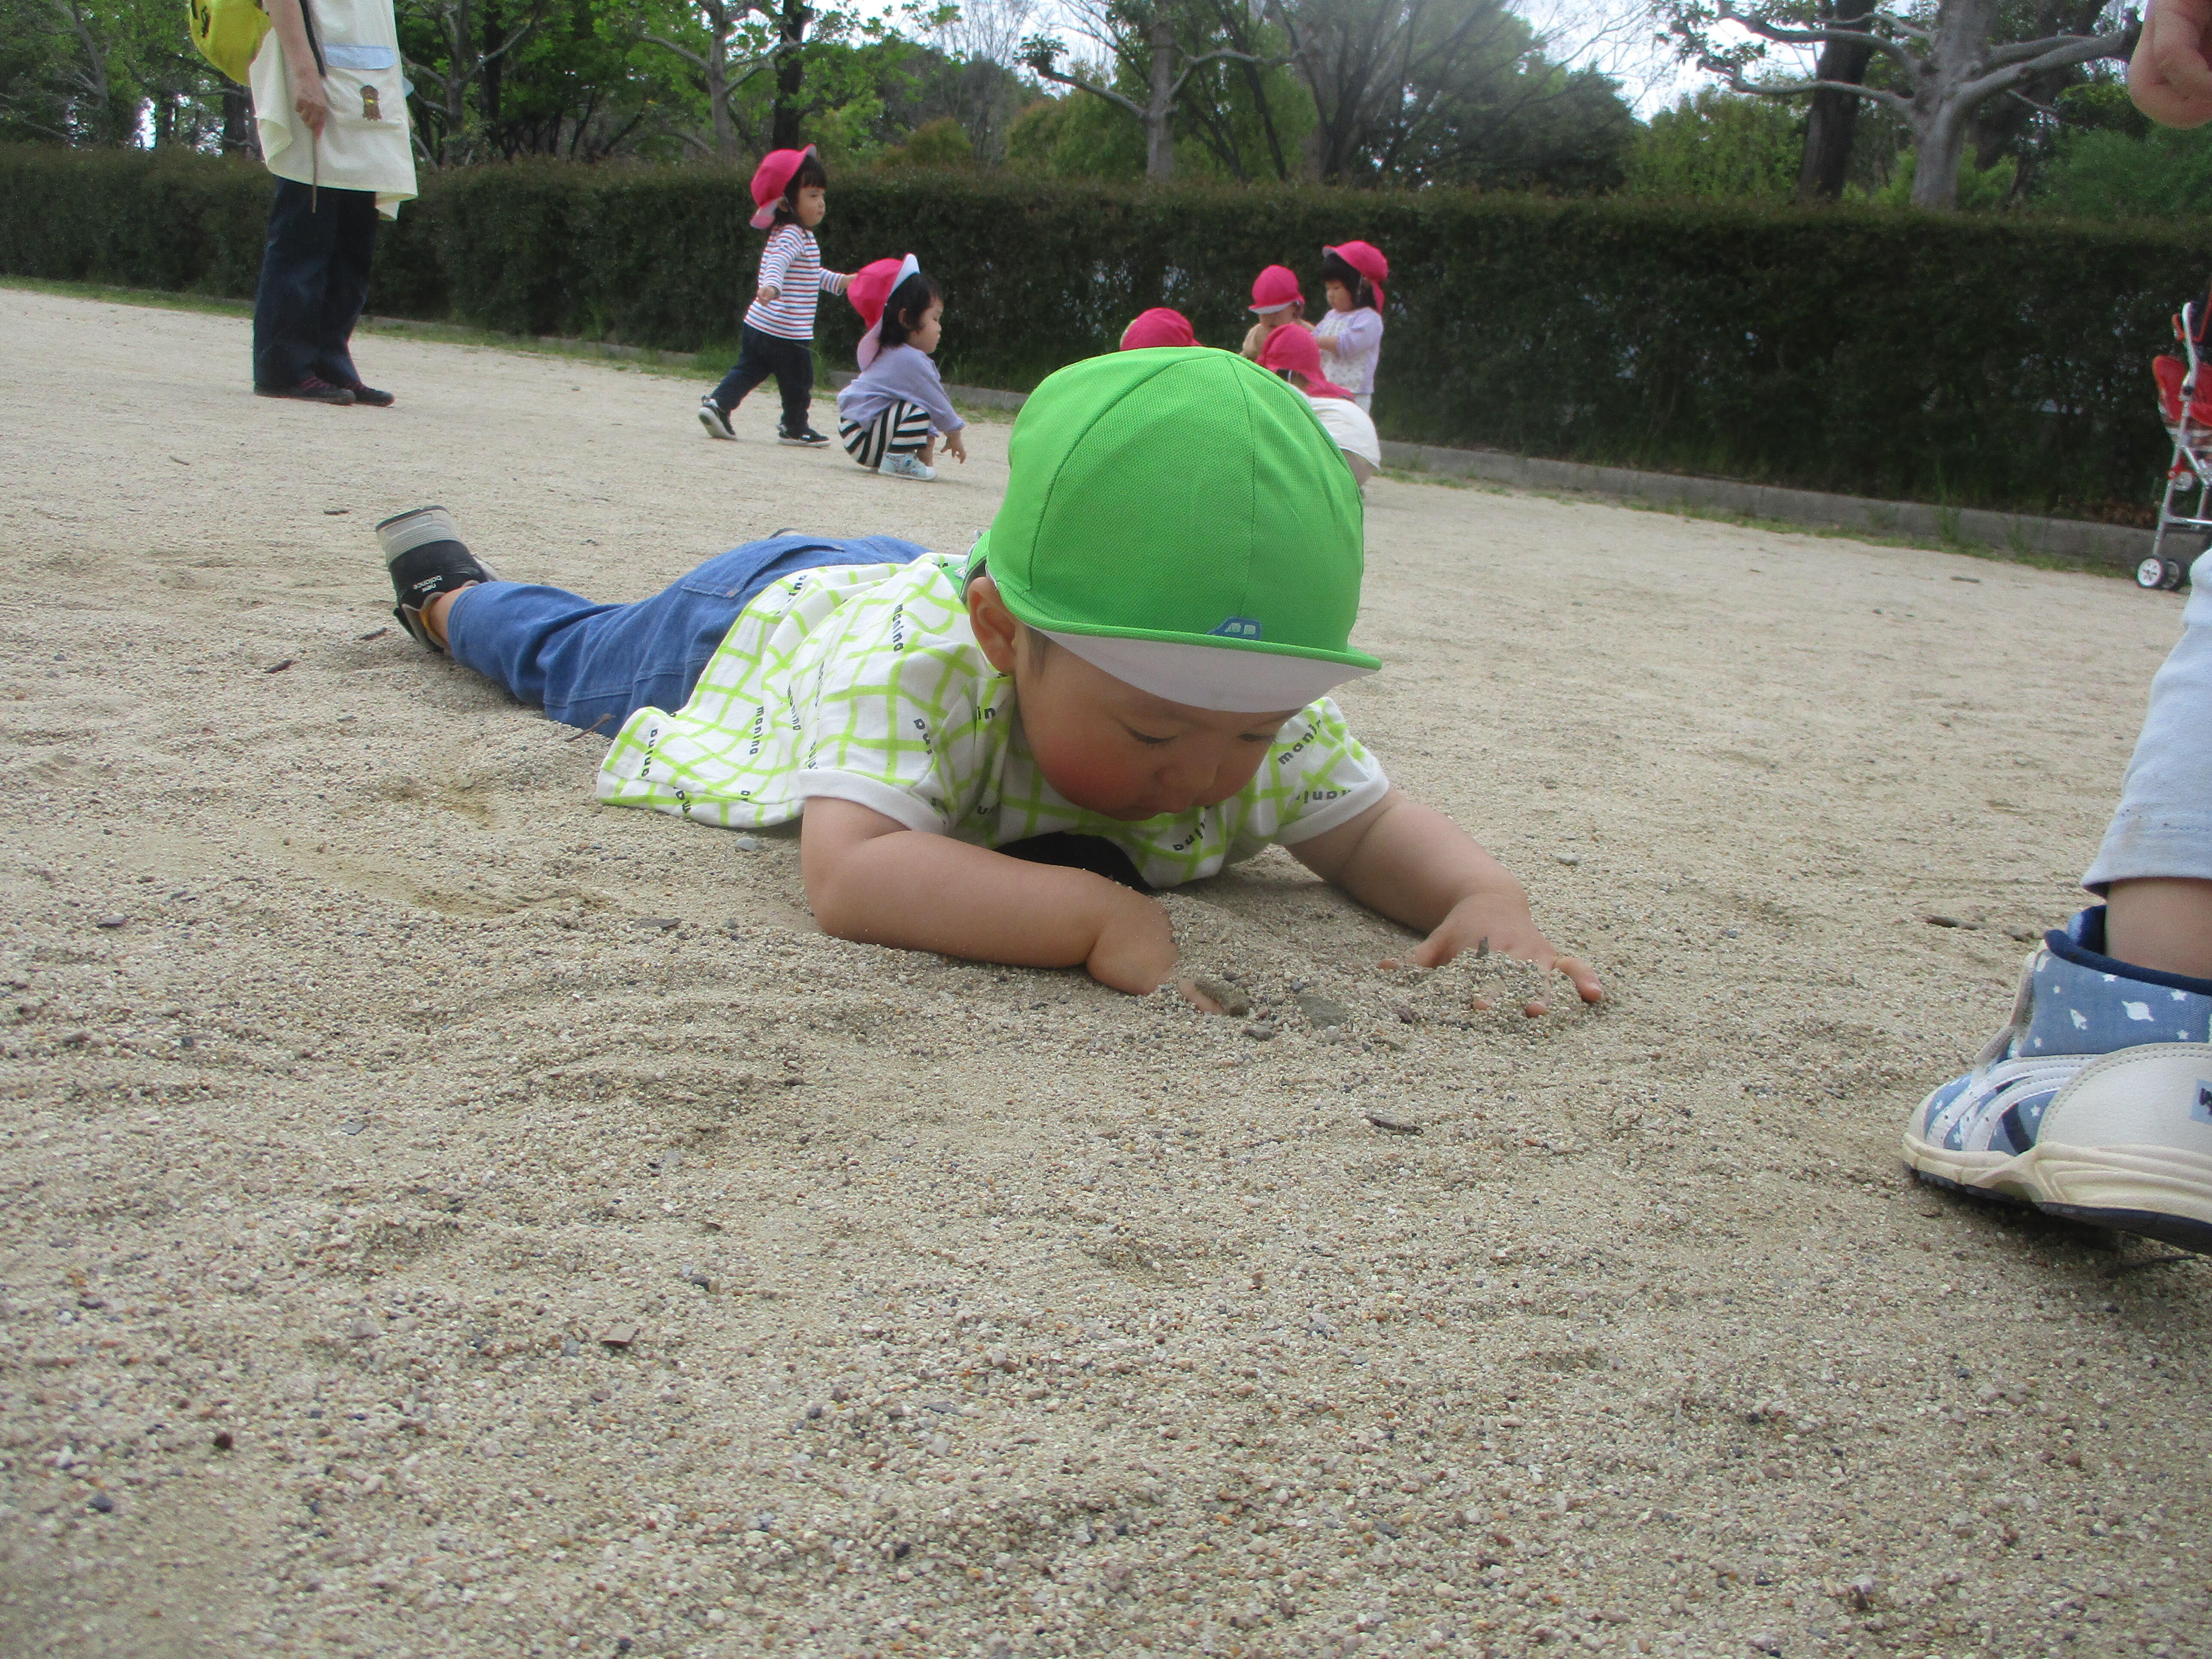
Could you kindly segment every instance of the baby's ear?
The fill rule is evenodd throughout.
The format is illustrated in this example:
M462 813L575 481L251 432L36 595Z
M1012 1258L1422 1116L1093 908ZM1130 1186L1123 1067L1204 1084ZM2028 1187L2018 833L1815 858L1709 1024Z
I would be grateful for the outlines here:
M971 628L988 660L1001 673L1013 672L1017 642L1023 626L1005 605L992 578L980 574L968 583L966 596Z

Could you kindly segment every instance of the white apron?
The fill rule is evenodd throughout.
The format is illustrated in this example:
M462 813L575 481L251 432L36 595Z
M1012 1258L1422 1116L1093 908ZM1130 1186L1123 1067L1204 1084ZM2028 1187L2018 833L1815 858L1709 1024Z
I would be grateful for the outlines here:
M400 203L416 197L416 185L392 0L301 0L326 68L325 91L331 114L318 142L296 114L285 56L273 28L266 36L250 70L258 137L268 169L279 177L330 188L374 191L380 215L395 219Z

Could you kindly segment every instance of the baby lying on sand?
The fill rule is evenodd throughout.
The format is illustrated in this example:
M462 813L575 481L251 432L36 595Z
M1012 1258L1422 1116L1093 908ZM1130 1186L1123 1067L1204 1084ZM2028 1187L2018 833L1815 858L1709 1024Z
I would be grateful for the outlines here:
M1105 985L1142 994L1176 979L1176 949L1166 912L1142 890L1199 879L1275 843L1362 902L1427 935L1407 960L1434 967L1478 945L1565 972L1586 1001L1602 994L1595 974L1538 931L1518 880L1446 818L1401 795L1350 731L1328 691L1380 665L1350 646L1363 568L1361 497L1339 452L1297 391L1237 356L1189 348L1127 352L1073 364L1040 386L1014 424L1006 496L990 529L962 562L892 538L781 536L721 555L652 599L603 606L556 589L501 581L462 544L444 508L420 508L379 526L405 628L559 720L616 732L599 778L599 798L742 829L799 817L807 898L825 930L848 939L1024 966L1082 965Z

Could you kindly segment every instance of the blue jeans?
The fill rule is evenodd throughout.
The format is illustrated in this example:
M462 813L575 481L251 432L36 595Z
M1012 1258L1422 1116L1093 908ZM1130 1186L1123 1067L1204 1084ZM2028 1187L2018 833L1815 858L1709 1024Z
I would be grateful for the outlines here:
M601 605L550 586L498 581L466 588L454 600L445 621L452 657L563 723L612 734L639 708L680 708L740 611L775 579L797 571L849 564L910 562L927 550L889 536L830 538L787 533L744 545L708 561L653 598L626 605Z
M360 383L348 343L368 295L378 221L374 191L321 188L281 178L276 183L256 295L253 327L253 379L258 390L287 391L311 374L348 389Z

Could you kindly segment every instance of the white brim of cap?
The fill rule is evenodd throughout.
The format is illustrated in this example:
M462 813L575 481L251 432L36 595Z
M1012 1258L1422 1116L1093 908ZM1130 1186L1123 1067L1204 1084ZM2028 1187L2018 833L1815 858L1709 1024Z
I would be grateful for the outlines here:
M1308 400L1320 422L1342 451L1358 456L1379 470L1382 464L1378 435L1370 416L1349 398L1308 394Z
M1337 686L1375 671L1318 659L1227 647L1205 647L1164 641L1040 630L1054 642L1111 677L1169 702L1213 712L1264 713L1300 710Z

